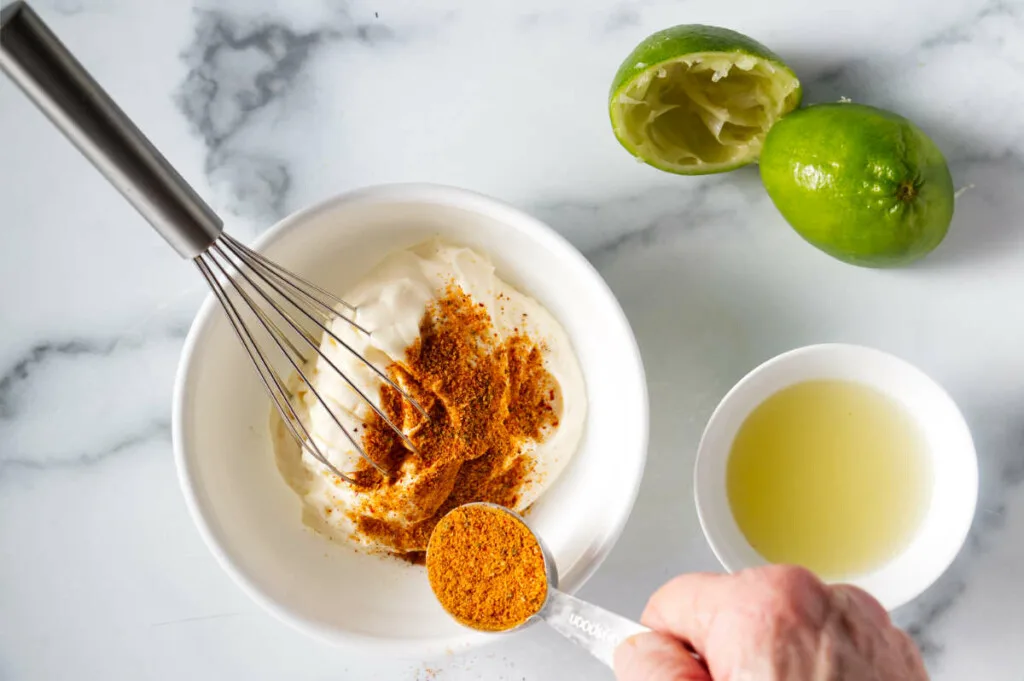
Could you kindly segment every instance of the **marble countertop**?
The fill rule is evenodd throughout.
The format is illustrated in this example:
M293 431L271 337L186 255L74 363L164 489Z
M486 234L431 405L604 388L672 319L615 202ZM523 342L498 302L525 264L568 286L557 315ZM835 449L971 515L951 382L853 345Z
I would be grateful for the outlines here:
M406 0L38 0L35 7L142 128L241 236L249 239L294 209L355 186L394 181L431 181L468 187L511 201L554 225L594 262L616 292L635 330L649 374L653 430L647 475L625 535L582 595L625 614L638 615L650 591L677 572L718 567L699 531L689 488L698 435L720 396L749 369L778 352L817 341L871 344L909 359L944 384L963 409L976 437L981 469L981 499L970 540L953 566L924 596L895 614L922 645L935 681L1021 681L1024 676L1024 201L1024 3L1020 0L854 0L808 5L797 0L578 0L414 1ZM188 517L177 483L169 442L170 394L177 358L192 315L205 293L202 282L4 78L0 83L0 467L0 680L117 679L587 680L611 677L574 648L537 627L472 655L416 663L355 656L306 638L262 611L217 566ZM861 270L838 263L801 242L772 207L753 168L709 178L679 178L636 163L614 141L606 116L607 87L620 60L646 34L676 23L722 24L752 35L783 55L803 80L808 103L848 98L900 111L927 130L946 153L961 195L950 234L938 251L915 267L892 271Z

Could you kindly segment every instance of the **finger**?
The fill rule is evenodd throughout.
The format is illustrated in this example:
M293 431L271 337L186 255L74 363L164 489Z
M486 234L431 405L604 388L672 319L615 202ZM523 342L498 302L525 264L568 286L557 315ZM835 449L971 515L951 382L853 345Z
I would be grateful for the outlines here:
M638 635L626 640L617 648L614 658L614 666L618 681L713 681L702 665L694 659L681 642L669 636L658 633L647 633Z
M912 638L905 632L901 630L896 630L897 640L897 644L902 650L904 661L907 668L906 680L910 681L928 681L928 674L926 670L920 650Z
M885 628L891 625L890 616L881 603L867 592L855 586L847 584L831 586L833 601L838 609L848 612L855 612L859 614L876 627Z
M668 633L691 644L697 652L706 657L709 631L718 614L748 610L754 611L761 616L783 616L814 627L823 624L828 608L827 590L824 584L808 570L794 566L772 565L741 571L732 575L701 573L683 575L674 579L659 589L651 598L641 619L643 623L655 630Z
M658 589L649 600L640 621L656 631L667 633L690 644L699 653L704 653L709 629L716 613L727 606L735 597L724 583L730 576L710 573L691 573L678 576Z

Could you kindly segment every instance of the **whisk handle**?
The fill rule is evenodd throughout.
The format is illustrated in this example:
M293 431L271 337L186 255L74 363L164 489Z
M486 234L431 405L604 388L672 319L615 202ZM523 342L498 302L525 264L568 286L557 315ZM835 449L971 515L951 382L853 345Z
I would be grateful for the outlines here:
M25 2L14 2L0 12L0 67L65 135L183 257L193 258L205 251L223 230L222 221L185 181L88 73L32 9Z

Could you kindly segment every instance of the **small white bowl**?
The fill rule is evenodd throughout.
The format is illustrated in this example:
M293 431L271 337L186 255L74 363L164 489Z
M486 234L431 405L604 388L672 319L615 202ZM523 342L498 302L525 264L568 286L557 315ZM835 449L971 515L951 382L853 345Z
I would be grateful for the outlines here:
M800 348L775 357L748 373L723 399L708 422L699 447L694 478L697 511L704 534L722 565L731 572L767 563L746 540L732 514L727 497L726 480L727 462L736 433L752 410L781 389L799 382L820 379L847 380L866 384L890 396L903 405L917 423L927 443L932 477L931 503L916 534L901 553L875 571L845 581L865 589L891 610L917 597L945 571L962 547L973 519L978 493L978 475L976 454L968 426L954 402L940 385L905 361L875 349L845 344L824 344Z
M428 185L397 185L365 189L328 200L283 220L257 242L254 247L292 270L332 290L344 291L389 253L437 236L478 249L491 257L503 279L538 299L565 327L577 353L587 387L588 415L583 442L563 474L532 508L529 520L553 551L566 589L577 590L607 556L626 522L638 490L646 457L648 414L646 387L639 352L626 318L606 284L585 258L553 230L509 206L464 190ZM479 644L489 639L456 624L437 604L422 568L363 554L311 532L301 521L299 499L277 472L268 430L271 403L215 300L211 298L201 308L186 341L176 381L173 416L174 449L181 485L190 511L206 543L223 567L251 597L284 621L320 639L369 652L422 658Z

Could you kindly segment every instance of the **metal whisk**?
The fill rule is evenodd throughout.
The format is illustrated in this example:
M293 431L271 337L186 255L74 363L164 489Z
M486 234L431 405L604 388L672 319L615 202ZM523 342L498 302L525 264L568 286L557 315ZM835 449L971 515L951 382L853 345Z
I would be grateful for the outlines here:
M384 474L388 474L367 453L303 371L308 358L317 356L349 385L395 432L411 450L415 448L399 427L320 349L318 337L329 337L360 359L425 417L427 413L409 394L330 329L339 317L361 333L370 334L353 320L354 308L325 290L278 265L223 232L223 222L175 170L104 91L25 2L13 2L0 13L0 67L182 257L192 260L216 296L287 428L296 441L336 475L352 483L352 479L329 461L302 420L276 365L290 366L364 460ZM304 346L312 349L315 356L301 350Z

